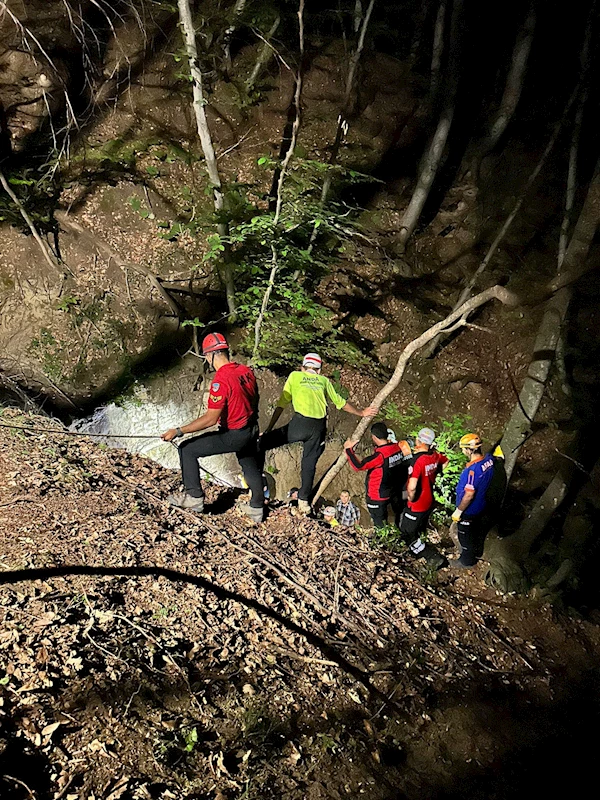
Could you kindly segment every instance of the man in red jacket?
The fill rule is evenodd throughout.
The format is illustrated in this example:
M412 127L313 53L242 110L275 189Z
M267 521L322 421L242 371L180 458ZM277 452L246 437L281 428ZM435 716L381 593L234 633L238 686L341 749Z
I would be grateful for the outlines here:
M170 441L185 434L198 432L219 424L219 429L185 440L179 447L179 451L184 491L170 495L166 500L172 505L199 513L204 511L204 493L200 479L199 458L232 452L236 454L246 482L251 491L251 505L241 507L254 522L262 522L264 507L263 482L257 459L259 393L255 376L251 369L230 360L227 341L222 334L214 333L206 336L202 343L202 353L212 369L216 371L209 391L208 408L204 415L185 425L167 430L161 437L165 441Z
M366 499L367 507L375 528L382 528L387 524L388 504L390 499L395 478L393 473L400 471L395 469L401 464L403 457L399 444L388 441L388 428L383 422L376 422L371 427L372 440L375 447L374 452L361 461L353 451L357 443L347 439L344 448L351 467L356 471L366 471Z
M447 457L434 449L435 432L429 428L422 428L417 435L413 458L409 467L409 476L407 484L407 506L401 515L399 529L406 537L407 542L412 542L409 546L409 551L417 557L423 557L438 569L446 563L446 559L438 553L436 549L423 540L434 504L433 488L437 477L449 463Z

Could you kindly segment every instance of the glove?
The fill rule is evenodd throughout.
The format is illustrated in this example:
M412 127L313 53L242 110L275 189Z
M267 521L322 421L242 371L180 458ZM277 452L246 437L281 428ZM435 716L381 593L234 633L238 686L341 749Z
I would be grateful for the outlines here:
M462 510L458 509L457 507L453 513L451 518L453 522L459 522L461 518L462 514Z

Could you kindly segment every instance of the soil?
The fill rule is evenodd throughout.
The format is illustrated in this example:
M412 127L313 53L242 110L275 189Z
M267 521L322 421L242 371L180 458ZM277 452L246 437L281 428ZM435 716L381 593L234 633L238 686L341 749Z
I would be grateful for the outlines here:
M557 766L568 764L572 791L592 778L591 731L598 721L600 630L594 622L526 598L499 597L481 581L484 564L468 575L444 570L435 575L403 553L376 549L365 530L330 529L317 520L298 520L283 504L274 504L264 524L250 528L234 505L235 495L224 487L208 486L209 512L200 518L164 505L179 476L147 460L110 449L89 439L42 432L58 423L5 409L1 423L34 425L35 434L0 426L0 605L0 768L3 798L102 800L273 798L489 798L524 797L533 776L538 794L553 791Z

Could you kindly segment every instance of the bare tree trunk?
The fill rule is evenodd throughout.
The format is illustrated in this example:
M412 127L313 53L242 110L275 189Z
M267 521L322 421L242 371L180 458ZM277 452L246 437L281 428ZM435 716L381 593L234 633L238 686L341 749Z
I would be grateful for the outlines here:
M273 228L275 233L281 214L283 199L283 187L288 167L296 147L301 121L301 102L304 62L304 16L305 0L299 0L298 18L299 30L299 64L295 84L294 103L295 115L288 148L279 172L277 186L275 212L273 223ZM276 247L272 242L271 246L272 254L272 265L269 280L255 325L255 335L252 362L256 360L258 353L261 329L275 283L276 276L279 268L279 264Z
M224 208L224 198L222 184L218 167L211 134L205 112L206 101L203 94L203 88L202 75L199 67L195 33L189 0L178 0L179 15L192 79L193 99L193 108L196 120L198 134L205 159L208 176L213 189L215 213L222 215ZM236 309L235 300L235 291L232 268L228 248L224 253L223 259L222 276L227 298L228 309L231 315L235 314ZM217 231L221 237L226 238L229 233L229 225L224 222L217 222Z
M485 156L494 149L505 131L517 107L521 94L536 24L536 15L535 6L532 4L524 23L518 32L514 48L503 94L499 108L489 127L489 131L479 145L474 170L476 176L479 170L479 165Z
M506 457L506 473L509 480L515 465L519 448L527 437L543 396L551 365L561 333L561 327L564 321L571 296L571 289L562 287L548 302L535 341L533 358L516 406L505 430L501 445ZM593 238L600 224L600 159L597 164L578 220L559 272L564 268L568 271L571 266L582 263L587 257Z
M572 217L576 190L579 143L584 109L588 94L587 87L584 87L581 93L576 114L569 153L569 159L565 197L565 206L559 239L557 272L560 273L567 249L569 232L572 224ZM564 337L562 331L556 349L555 358L556 368L560 378L562 391L567 395L571 394L565 362L565 348Z
M456 95L460 75L459 73L462 15L464 0L454 0L450 28L450 56L447 70L448 78L444 102L435 131L428 144L421 163L416 185L410 201L401 221L399 240L399 252L404 252L407 242L417 225L440 165L453 119Z
M400 383L409 362L413 355L440 332L456 330L464 325L468 325L467 318L472 311L493 299L497 299L504 304L514 308L518 303L518 297L502 286L494 286L472 298L457 310L428 329L404 348L399 358L392 377L370 404L379 408ZM313 501L313 505L346 463L346 456L343 452L338 459L322 480ZM351 438L358 441L362 436L373 418L363 418L354 430Z
M411 67L414 67L417 61L418 57L426 21L428 10L431 4L430 0L424 0L418 4L417 17L416 15L413 37L410 50L409 59Z
M446 11L446 0L440 0L434 28L434 36L432 52L430 83L430 94L432 98L436 97L439 87L440 73L444 42L444 34Z
M270 43L279 26L281 17L277 15L259 50L255 64L250 75L246 81L246 91L249 93L253 88L260 73L275 53L273 46Z
M569 153L569 161L567 175L567 182L565 198L565 208L560 233L558 255L558 271L560 272L567 250L568 236L571 225L577 181L577 173L579 144L584 108L587 100L588 92L587 87L584 87L581 92L576 114Z
M236 30L241 16L248 0L236 0L233 11L231 23L224 33L223 46L225 67L227 72L229 72L231 65L231 41Z

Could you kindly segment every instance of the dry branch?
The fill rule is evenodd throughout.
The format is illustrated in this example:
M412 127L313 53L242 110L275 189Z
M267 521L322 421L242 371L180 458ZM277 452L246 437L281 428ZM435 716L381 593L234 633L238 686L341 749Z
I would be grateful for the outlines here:
M473 311L493 299L497 299L502 303L510 307L518 305L518 297L506 288L497 285L486 290L472 298L445 318L428 329L404 348L399 358L393 374L390 380L369 404L379 408L400 383L410 359L417 352L440 333L459 328L465 324L467 316ZM330 470L325 475L313 500L313 505L340 471L346 462L346 456L343 452ZM370 423L372 418L363 418L351 436L352 440L360 440Z
M57 270L58 266L51 254L48 246L41 237L33 221L21 202L6 179L4 173L0 169L0 183L10 198L17 208L23 219L29 228L34 239L38 245L46 261L53 270Z

